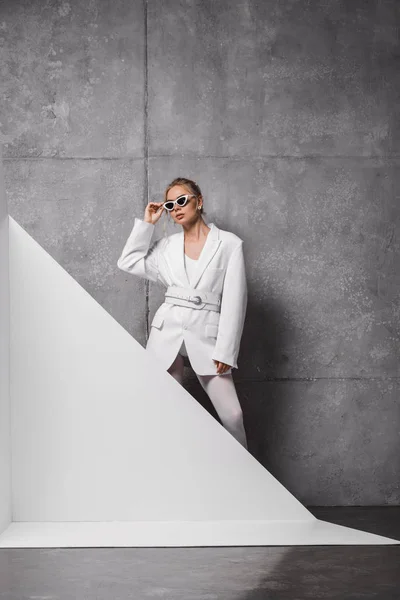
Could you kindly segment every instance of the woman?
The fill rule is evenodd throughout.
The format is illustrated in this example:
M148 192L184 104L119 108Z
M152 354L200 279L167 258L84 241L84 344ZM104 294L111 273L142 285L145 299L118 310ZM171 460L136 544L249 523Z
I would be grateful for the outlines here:
M247 449L247 442L242 413L232 376L232 368L237 368L237 361L247 305L247 290L243 252L243 241L233 233L220 229L214 224L207 225L203 219L203 198L199 187L194 181L184 178L176 178L170 183L165 192L163 202L150 202L146 207L143 220L135 218L134 225L117 263L119 268L131 274L159 283L166 288L165 301L158 309L151 323L151 330L146 348L165 369L181 384L183 380L184 356L188 357L191 365L203 388L211 400L224 427ZM182 230L152 243L155 225L165 211L170 215L175 223L182 226Z

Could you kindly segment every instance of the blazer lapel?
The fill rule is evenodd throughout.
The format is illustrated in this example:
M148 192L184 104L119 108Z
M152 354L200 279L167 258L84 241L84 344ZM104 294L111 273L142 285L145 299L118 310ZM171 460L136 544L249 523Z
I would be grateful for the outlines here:
M199 257L193 277L193 281L191 283L191 287L195 288L197 285L203 273L208 265L215 254L221 242L219 238L219 230L217 226L213 223L209 223L208 225L211 229L208 234L206 240L205 244Z
M165 257L168 264L177 281L176 285L183 287L188 287L190 286L185 267L184 258L184 233L183 230L178 233L170 237Z

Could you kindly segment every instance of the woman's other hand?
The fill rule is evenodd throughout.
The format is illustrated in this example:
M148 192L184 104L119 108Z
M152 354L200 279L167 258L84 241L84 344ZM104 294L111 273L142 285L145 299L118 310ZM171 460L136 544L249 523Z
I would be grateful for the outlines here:
M217 370L217 374L223 374L228 371L231 367L231 366L225 363L218 361L214 360L215 364L216 362Z
M144 221L155 225L161 216L163 212L163 202L149 202L145 209Z

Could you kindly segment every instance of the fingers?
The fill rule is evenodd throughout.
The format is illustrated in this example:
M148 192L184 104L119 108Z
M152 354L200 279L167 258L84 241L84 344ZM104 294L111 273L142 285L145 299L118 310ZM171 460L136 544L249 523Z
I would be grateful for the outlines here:
M214 361L216 364L217 370L217 374L223 374L227 372L229 370L230 366L230 365L227 364L219 361L215 361L214 359Z
M147 205L146 209L151 213L157 214L158 213L163 209L163 203L159 203L151 202Z
M153 218L156 217L157 219L161 216L164 209L164 203L162 202L149 202L146 208L146 213ZM156 222L155 220L154 223Z

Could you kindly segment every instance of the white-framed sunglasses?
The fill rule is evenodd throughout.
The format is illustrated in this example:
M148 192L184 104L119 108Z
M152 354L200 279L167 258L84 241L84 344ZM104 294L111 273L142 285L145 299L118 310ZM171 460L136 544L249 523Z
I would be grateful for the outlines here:
M166 201L163 205L166 210L171 212L174 208L175 204L181 207L185 206L190 198L196 196L194 195L186 194L180 196L174 200L170 200Z

